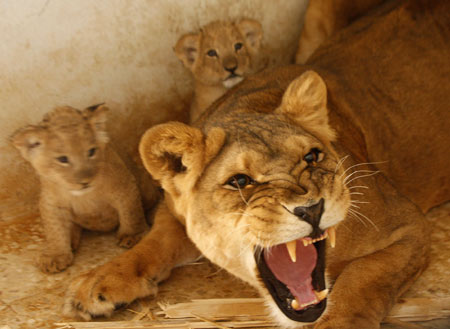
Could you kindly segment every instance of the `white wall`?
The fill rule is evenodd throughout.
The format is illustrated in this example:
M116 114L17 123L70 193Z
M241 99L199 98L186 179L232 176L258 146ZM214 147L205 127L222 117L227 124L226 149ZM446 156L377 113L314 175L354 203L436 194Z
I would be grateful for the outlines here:
M30 123L37 123L47 111L58 105L69 105L80 108L105 101L111 109L109 132L123 154L131 154L136 151L139 137L150 125L171 119L183 120L191 90L190 77L174 54L172 48L180 36L216 19L235 19L246 17L257 19L262 23L264 31L264 42L268 49L272 65L287 63L293 58L307 0L87 0L0 0L0 220L6 220L21 213L25 214L35 210L38 182L31 168L8 142L7 138L18 128Z

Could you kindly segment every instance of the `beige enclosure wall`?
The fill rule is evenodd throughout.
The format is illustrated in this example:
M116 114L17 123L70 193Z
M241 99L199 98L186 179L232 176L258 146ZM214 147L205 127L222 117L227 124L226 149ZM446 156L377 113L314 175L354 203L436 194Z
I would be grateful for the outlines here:
M36 211L36 202L39 189L39 183L32 169L9 143L8 138L16 129L30 123L38 123L44 113L59 105L70 105L77 108L82 108L105 101L111 109L109 129L112 139L123 156L132 155L136 150L140 135L151 125L169 120L186 118L186 111L192 86L190 76L174 54L172 48L180 35L195 30L200 26L217 19L235 19L246 17L257 19L263 24L265 43L270 65L289 63L293 58L307 0L83 0L0 0L0 221Z

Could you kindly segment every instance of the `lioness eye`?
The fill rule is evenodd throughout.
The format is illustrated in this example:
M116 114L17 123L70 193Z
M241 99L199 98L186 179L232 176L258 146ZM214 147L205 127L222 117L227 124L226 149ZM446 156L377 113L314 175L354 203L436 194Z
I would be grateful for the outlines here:
M237 51L241 49L243 45L242 43L236 43L234 46L235 50Z
M305 155L303 159L309 164L311 164L317 162L321 160L320 157L322 153L319 149L315 148L314 148L310 150L310 152Z
M248 176L244 174L237 174L229 179L226 184L236 189L240 189L244 188L249 185L254 183L253 179Z
M88 152L88 156L91 157L93 157L94 156L96 152L96 148L91 148Z
M212 49L208 51L207 54L208 56L213 57L217 56L217 52L213 49Z
M61 156L56 159L61 163L68 163L69 161L69 160L67 156Z

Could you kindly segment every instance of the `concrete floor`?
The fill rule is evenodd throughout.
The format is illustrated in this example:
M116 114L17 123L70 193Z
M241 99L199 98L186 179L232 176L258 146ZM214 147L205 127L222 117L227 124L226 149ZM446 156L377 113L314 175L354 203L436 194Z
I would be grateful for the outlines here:
M124 250L116 245L114 234L99 234L90 232L84 233L80 249L77 253L74 264L64 272L53 275L44 275L34 265L34 261L43 241L38 214L30 216L26 215L6 220L0 217L0 329L44 328L55 328L54 322L74 321L61 316L61 307L68 282L79 273L105 262ZM155 312L159 311L158 302L169 303L187 302L192 299L219 298L256 297L256 292L250 287L205 260L199 263L176 269L168 281L161 285L159 295L154 299L142 300L115 314L112 319L116 321L132 319L137 315L131 311L138 311L145 305ZM432 240L433 245L432 262L429 268L407 294L407 297L450 297L450 285L448 281L450 275L450 202L430 212L427 216L435 228ZM450 329L450 318L426 322L416 323L421 328ZM384 324L382 329L397 329L406 327Z

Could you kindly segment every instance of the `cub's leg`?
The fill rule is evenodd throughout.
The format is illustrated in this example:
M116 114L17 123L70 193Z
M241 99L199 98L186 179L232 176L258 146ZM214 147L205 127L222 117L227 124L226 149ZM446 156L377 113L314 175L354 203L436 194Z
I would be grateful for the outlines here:
M43 224L44 232L46 239L46 245L41 255L38 260L38 266L44 273L57 273L67 268L73 262L72 243L72 230L74 229L73 216L70 209L51 204L41 200L40 205L41 220Z
M146 228L145 216L139 190L134 185L130 188L122 191L124 195L118 196L114 201L114 206L118 212L119 216L119 226L117 234L119 247L130 248L138 242Z
M110 316L115 309L122 305L130 303L138 298L156 294L157 290L157 284L168 277L171 271L175 267L192 261L199 257L200 253L186 235L184 227L173 217L163 202L159 206L155 215L155 222L151 231L134 247L107 263L90 271L86 274L80 276L73 281L68 290L63 312L67 315L72 316L78 315L88 321L94 316Z
M325 314L314 328L319 329L378 329L382 320L393 306L396 300L410 285L421 272L426 264L427 250L422 237L408 236L384 249L355 260L346 266L335 282L329 297L329 303Z
M73 224L71 232L71 245L72 251L76 251L78 248L80 244L82 229L82 227L74 223Z

